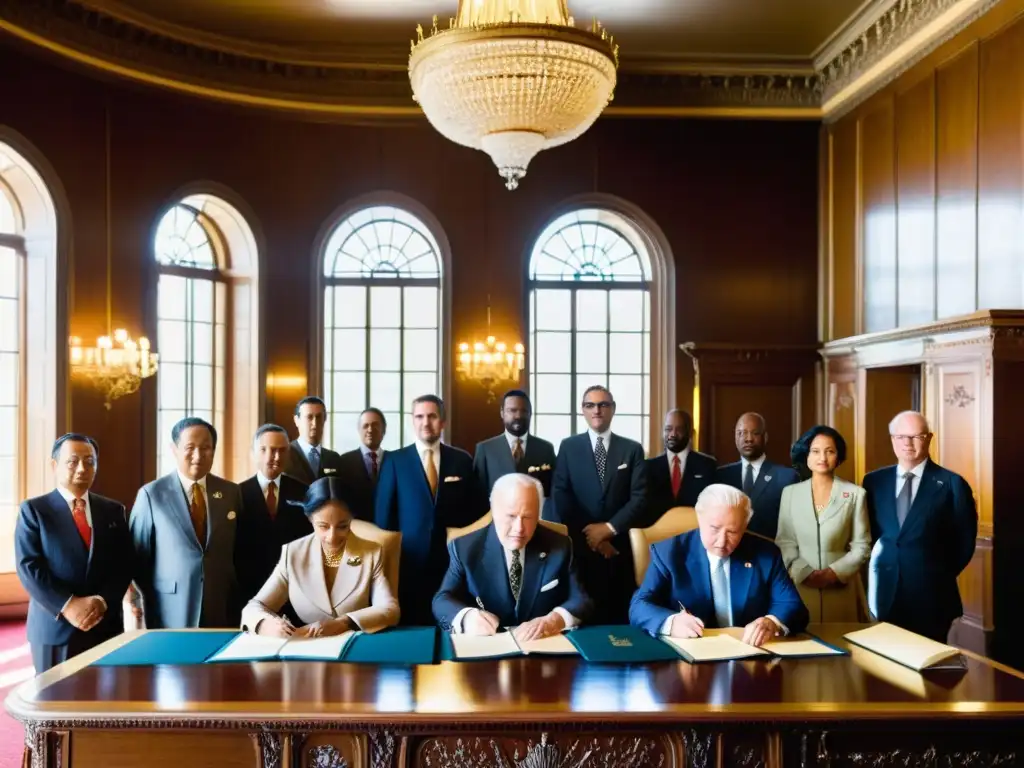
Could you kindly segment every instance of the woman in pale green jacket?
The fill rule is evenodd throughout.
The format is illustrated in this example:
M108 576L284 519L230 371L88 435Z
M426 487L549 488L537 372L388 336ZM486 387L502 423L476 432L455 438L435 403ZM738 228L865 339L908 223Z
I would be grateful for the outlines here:
M805 432L792 447L791 454L794 466L806 465L811 477L800 483L786 487L782 493L776 542L790 575L810 613L811 623L860 622L867 619L866 599L860 573L871 552L871 534L864 489L835 476L835 469L846 458L846 444L841 435L831 427L820 425Z

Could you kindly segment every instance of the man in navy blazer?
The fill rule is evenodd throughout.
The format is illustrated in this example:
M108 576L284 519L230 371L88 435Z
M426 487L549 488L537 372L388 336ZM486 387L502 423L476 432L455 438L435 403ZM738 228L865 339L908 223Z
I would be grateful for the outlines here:
M413 423L417 440L412 444L389 454L381 469L375 505L375 519L379 528L402 532L399 587L402 623L408 625L434 625L431 603L448 568L447 528L466 526L485 514L486 502L478 489L471 458L468 452L440 443L446 416L443 401L435 395L424 395L413 401Z
M647 506L646 525L652 525L668 510L675 507L692 507L703 489L714 482L717 469L716 458L691 449L693 429L692 417L685 410L673 409L666 414L663 434L665 453L647 460Z
M972 489L963 477L928 460L931 435L926 419L919 413L911 411L899 414L890 422L889 431L898 464L877 470L866 475L863 482L873 537L876 541L869 564L869 606L879 620L892 623L940 642L946 642L952 622L964 613L956 579L974 556L978 519Z
M688 638L702 636L705 628L744 627L743 642L757 646L776 636L802 632L808 624L809 615L776 547L760 538L745 535L751 513L750 500L741 492L723 484L714 484L705 489L697 500L698 529L651 545L651 561L643 582L630 603L630 622L652 634Z
M767 460L765 453L768 437L765 420L759 413L745 413L738 419L735 430L735 443L742 460L720 467L717 472L715 482L729 485L742 491L750 498L754 513L747 530L772 540L776 539L782 491L786 486L800 482L800 477L794 468L779 465Z
M632 557L628 539L629 529L643 524L645 511L646 467L643 447L637 442L610 431L616 405L611 394L604 386L591 386L583 394L582 409L589 426L587 431L563 440L558 453L552 491L555 516L567 526L574 545L584 590L596 599L594 624L625 624L634 583Z
M440 589L433 601L434 616L445 631L478 635L492 635L504 627L515 627L516 640L525 641L543 638L577 626L589 616L592 604L578 582L573 561L571 539L539 524L544 488L540 481L525 474L505 474L495 482L491 495L492 524L453 540L448 545L450 564Z
M22 584L31 597L26 628L37 675L123 632L122 602L132 578L133 550L124 505L91 492L98 464L98 444L90 437L70 432L55 441L50 457L57 489L45 495L22 502L15 532L17 571Z

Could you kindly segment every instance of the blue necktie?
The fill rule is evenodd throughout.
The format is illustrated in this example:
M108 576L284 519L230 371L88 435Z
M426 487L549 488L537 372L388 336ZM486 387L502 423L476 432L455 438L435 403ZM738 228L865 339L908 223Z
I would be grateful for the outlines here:
M729 588L726 570L729 562L725 559L719 559L716 566L711 567L711 581L716 622L719 628L732 627L731 597L729 593Z
M308 460L314 475L318 475L320 466L320 455L317 447L312 446L308 454Z

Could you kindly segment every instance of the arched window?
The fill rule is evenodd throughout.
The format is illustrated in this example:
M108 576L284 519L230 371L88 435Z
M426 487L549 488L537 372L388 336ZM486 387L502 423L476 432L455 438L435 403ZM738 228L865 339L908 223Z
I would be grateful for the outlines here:
M187 196L164 213L154 234L154 253L159 273L157 289L157 351L159 355L157 411L157 474L172 472L175 467L170 447L170 432L174 423L186 416L197 416L214 424L220 438L213 473L239 478L249 474L248 439L259 420L258 395L259 325L256 287L257 249L251 228L236 208L218 197L206 193Z
M20 500L46 491L52 482L48 464L50 446L63 420L59 417L58 400L63 398L64 388L57 379L64 369L56 354L66 349L66 313L57 296L65 295L57 278L64 279L57 269L57 234L56 211L50 192L35 167L12 147L0 141L0 575L14 570L13 534Z
M593 383L607 386L618 402L613 426L615 432L638 441L646 448L651 444L651 414L665 404L652 401L652 316L665 314L660 305L656 314L652 305L652 254L656 242L625 216L606 208L582 207L557 217L545 228L535 243L529 265L529 378L535 414L533 430L556 444L567 436L587 430L579 408L584 390ZM659 346L670 344L672 334L659 334ZM665 399L659 388L656 400Z
M372 405L386 413L388 427L383 447L391 450L412 442L410 415L411 399L422 394L442 392L442 252L436 237L419 217L400 207L376 204L354 211L329 233L323 255L323 391L330 415L325 436L326 444L341 452L357 446L356 425L358 412Z

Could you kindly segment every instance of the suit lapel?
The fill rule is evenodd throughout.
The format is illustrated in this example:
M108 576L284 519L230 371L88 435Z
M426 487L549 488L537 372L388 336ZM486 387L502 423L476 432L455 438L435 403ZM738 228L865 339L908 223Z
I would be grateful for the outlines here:
M316 478L316 473L314 473L306 455L304 454L298 441L291 441L290 448L293 454L293 463L302 470L308 480L307 484L311 484Z
M491 607L485 605L485 609L497 615L512 615L516 613L517 608L512 595L508 572L508 562L503 548L492 523L489 528L484 548L484 556L483 560L488 574L493 574L492 588L501 601L501 605L495 610ZM521 597L524 593L525 587L525 574L524 583L521 587Z
M63 498L57 490L53 490L47 497L48 506L55 522L61 532L61 537L71 543L70 552L76 560L80 563L83 575L87 572L91 555L91 551L87 549L75 523L69 503ZM95 537L96 521L94 509L92 545L95 546Z
M611 435L610 444L607 448L607 461L603 486L604 491L607 491L621 463L621 459L624 454L622 439L613 433L608 433Z
M297 559L297 567L292 575L295 580L300 591L315 605L323 612L327 614L333 614L333 609L326 585L326 576L322 560L320 542L315 534L307 538ZM339 567L339 578L342 569Z
M177 473L166 476L162 490L164 503L171 512L171 516L177 522L186 538L191 543L197 548L202 550L191 521L187 492L183 487ZM210 528L208 523L207 528L208 533Z
M918 525L933 507L932 499L940 492L945 483L938 475L939 474L934 468L934 463L929 460L924 469L917 491L906 519L899 534L902 536L904 532ZM895 487L892 494L895 500Z
M747 559L746 548L742 546L737 547L729 559L730 595L732 614L732 621L734 625L742 626L747 622L743 611L746 606L751 584L753 571L752 563Z
M517 472L518 468L513 459L512 452L505 435L500 435L492 442L492 454L497 465L497 475L500 476ZM530 441L527 441L527 449L524 453L524 463L529 454L530 446Z
M535 535L526 548L523 581L521 587L519 602L516 607L517 616L521 621L532 614L534 604L541 587L547 583L546 574L548 561L547 556L547 548L541 536ZM539 526L536 533L541 533Z
M885 470L885 474L879 490L876 513L880 519L879 523L883 529L900 531L896 506L896 485L898 466L893 466ZM886 525L881 525L883 517Z
M751 495L751 502L754 503L762 494L765 490L768 484L773 481L775 465L766 460L762 465L754 484Z
M666 452L656 457L650 466L649 475L655 487L664 490L665 496L671 498L676 499L675 495L672 493L670 464ZM685 471L683 478L685 483Z
M844 482L837 477L833 481L833 485L829 501L824 511L817 517L819 525L823 524L828 520L837 515L849 499L849 493ZM813 509L813 492L810 487L810 483L808 483L808 492L811 496L810 508Z
M435 507L437 496L440 495L443 479L442 473L443 465L443 453L440 453L440 442L436 444L439 452L438 469L438 485L436 494L431 494L422 458L419 453L418 445L414 443L407 448L409 460L419 469L418 475L414 471L410 472L410 477L417 477L421 478L421 489L430 507Z
M207 512L206 541L204 545L204 549L208 547L215 531L226 524L229 511L228 507L232 503L233 498L226 498L223 489L223 484L219 477L207 475Z
M690 540L690 547L686 559L686 567L682 570L692 578L696 594L704 604L694 605L685 605L686 609L695 614L714 617L714 605L710 574L710 562L698 534ZM670 605L669 608L674 611L678 606Z
M369 567L369 563L362 561L366 553L361 540L350 533L341 563L338 568L330 594L331 613L335 613L334 608L342 603L353 594L360 581L364 568ZM351 564L348 561L358 559Z

